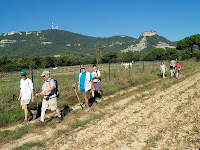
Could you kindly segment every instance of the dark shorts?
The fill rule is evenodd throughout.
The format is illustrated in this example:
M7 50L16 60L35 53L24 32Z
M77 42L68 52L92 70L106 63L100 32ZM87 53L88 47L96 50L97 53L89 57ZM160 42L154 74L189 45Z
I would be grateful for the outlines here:
M88 96L90 92L91 91L80 90L80 93L83 98L85 97L89 97Z
M100 91L101 89L101 82L97 82L95 83L94 81L94 85L95 91Z
M176 70L177 73L181 74L181 70Z

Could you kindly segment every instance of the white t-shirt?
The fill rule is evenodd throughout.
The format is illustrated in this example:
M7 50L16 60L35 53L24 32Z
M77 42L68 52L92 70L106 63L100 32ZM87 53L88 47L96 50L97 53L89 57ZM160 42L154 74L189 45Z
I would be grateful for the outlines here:
M101 76L100 71L99 70L93 71L92 71L91 75L92 73L92 77L94 78L93 80L93 82L97 83L95 82L100 82L100 79L98 77L97 79L95 78L93 77L97 76Z
M26 80L21 79L20 82L20 86L22 95L21 96L21 100L24 100L31 99L32 94L31 93L33 92L31 92L34 88L33 89L33 85L32 81L28 78L26 78Z

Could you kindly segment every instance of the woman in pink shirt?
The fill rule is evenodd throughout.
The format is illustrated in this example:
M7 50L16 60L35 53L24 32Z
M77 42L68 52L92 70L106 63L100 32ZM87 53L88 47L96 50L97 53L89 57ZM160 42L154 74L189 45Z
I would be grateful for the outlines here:
M176 75L176 79L179 75L180 77L181 71L181 63L180 65L178 61L176 67L175 65Z

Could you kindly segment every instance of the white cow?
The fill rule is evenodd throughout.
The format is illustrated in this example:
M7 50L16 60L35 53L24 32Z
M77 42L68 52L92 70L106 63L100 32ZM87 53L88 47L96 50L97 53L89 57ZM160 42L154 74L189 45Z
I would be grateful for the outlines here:
M121 63L121 65L122 65L126 68L124 69L128 69L130 65L130 68L132 68L132 63Z

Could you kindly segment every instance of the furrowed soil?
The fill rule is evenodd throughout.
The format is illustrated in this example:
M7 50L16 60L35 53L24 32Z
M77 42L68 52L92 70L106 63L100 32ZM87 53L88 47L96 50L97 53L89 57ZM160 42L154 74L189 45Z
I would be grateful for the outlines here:
M62 123L57 125L53 128L48 125L46 127L37 129L34 133L27 134L21 137L20 139L7 142L0 146L1 149L12 149L23 145L24 143L41 141L46 144L46 149L74 150L79 149L88 150L92 149L97 150L114 150L121 149L125 150L162 149L160 150L169 149L200 149L200 72L192 75L183 77L179 79L160 79L150 83L137 87L130 88L119 92L113 95L107 97L103 100L99 100L99 104L94 104L88 114L81 110L78 110L78 106L73 108L73 113L77 108L77 112L73 114L69 113L64 119ZM43 149L37 146L32 149ZM109 100L109 104L105 102ZM77 123L73 123L75 119Z

